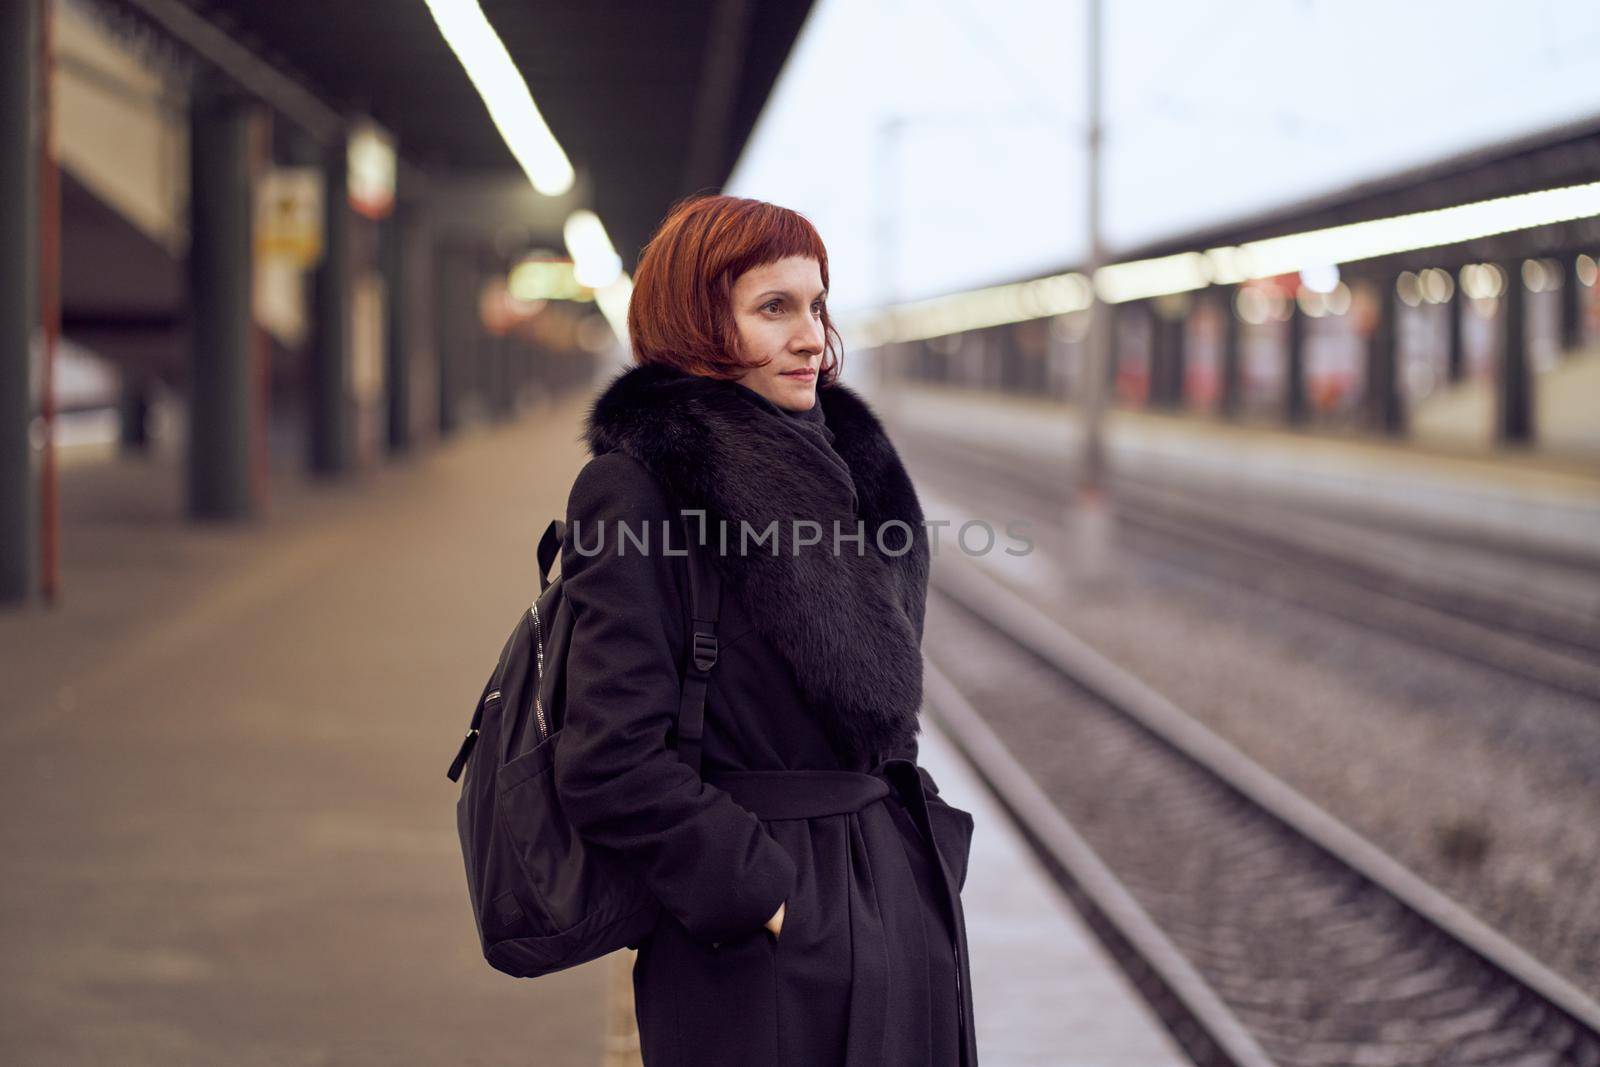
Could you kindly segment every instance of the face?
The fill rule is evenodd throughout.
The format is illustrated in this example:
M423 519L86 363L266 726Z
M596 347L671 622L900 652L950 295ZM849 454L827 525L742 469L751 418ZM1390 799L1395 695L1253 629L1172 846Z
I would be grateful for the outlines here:
M807 411L816 403L816 383L825 347L822 312L825 296L817 259L795 256L749 270L734 281L730 296L743 359L749 364L771 357L767 366L750 367L736 380L785 410Z

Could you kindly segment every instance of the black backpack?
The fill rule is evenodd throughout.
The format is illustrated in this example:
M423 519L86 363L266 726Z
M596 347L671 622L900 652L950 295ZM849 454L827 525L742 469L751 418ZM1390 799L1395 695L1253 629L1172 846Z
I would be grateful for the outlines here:
M562 595L562 578L547 578L566 535L566 523L552 520L536 548L541 595L518 619L475 708L467 735L447 773L453 783L466 771L457 805L457 822L473 909L485 958L494 968L516 977L532 977L578 965L624 947L637 947L659 918L660 904L615 851L583 841L562 812L554 781L554 757L565 715L565 663L573 627L572 610ZM692 535L687 557L691 579L692 645L686 657L676 736L677 754L698 773L709 672L716 661L719 588L716 574L694 546Z

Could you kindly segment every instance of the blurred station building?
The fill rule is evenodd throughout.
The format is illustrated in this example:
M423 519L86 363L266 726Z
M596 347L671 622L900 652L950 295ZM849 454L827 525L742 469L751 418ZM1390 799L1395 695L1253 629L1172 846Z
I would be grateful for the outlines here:
M274 469L338 478L453 432L466 421L507 419L525 405L592 379L598 354L617 355L628 290L624 269L674 198L721 185L747 136L810 5L635 5L623 36L602 8L491 4L492 31L475 4L190 3L185 0L69 0L5 4L0 136L7 148L0 181L0 352L5 398L0 431L0 598L13 602L56 587L55 444L112 437L134 451L159 438L185 446L186 510L196 518L248 517L266 506ZM503 82L491 115L466 71Z
M1476 453L1513 452L1580 464L1600 462L1600 300L1596 257L1600 255L1600 140L1591 121L1456 157L1265 214L1125 250L1096 278L1093 293L1115 310L1106 381L1117 407L1383 439ZM1060 273L917 302L863 318L864 339L884 347L895 377L1072 401L1084 397L1091 284L1078 264L1063 264Z

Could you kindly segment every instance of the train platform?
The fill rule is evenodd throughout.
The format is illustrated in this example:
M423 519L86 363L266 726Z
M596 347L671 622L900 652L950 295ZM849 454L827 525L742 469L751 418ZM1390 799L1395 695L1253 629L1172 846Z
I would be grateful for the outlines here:
M1600 555L1600 462L1521 451L1474 451L1332 433L1302 432L1202 417L1113 409L1106 421L1107 453L1113 467L1139 476L1236 493L1269 495L1278 500L1368 514L1384 522L1453 528L1490 540L1591 557ZM1075 407L1064 402L928 383L900 383L872 394L887 423L1054 460L1075 455L1083 432Z
M181 456L164 445L142 460L90 445L64 456L61 479L62 595L57 605L0 612L0 671L7 683L0 727L0 842L10 870L0 889L7 952L0 966L0 1060L19 1063L504 1064L587 1067L624 1062L607 1033L617 990L603 963L523 983L492 972L479 954L464 889L446 766L508 627L536 585L531 540L560 509L583 454L576 435L586 397L576 395L336 484L315 483L280 468L266 516L237 526L183 520ZM966 900L984 1064L1174 1065L1183 1061L930 720L922 758L948 796L978 819Z

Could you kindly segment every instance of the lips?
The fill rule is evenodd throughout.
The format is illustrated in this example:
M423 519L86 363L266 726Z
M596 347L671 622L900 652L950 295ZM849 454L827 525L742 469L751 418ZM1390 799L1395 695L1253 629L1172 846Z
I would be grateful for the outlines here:
M789 377L804 380L808 380L815 377L815 369L806 369L787 372L783 372L781 376Z

